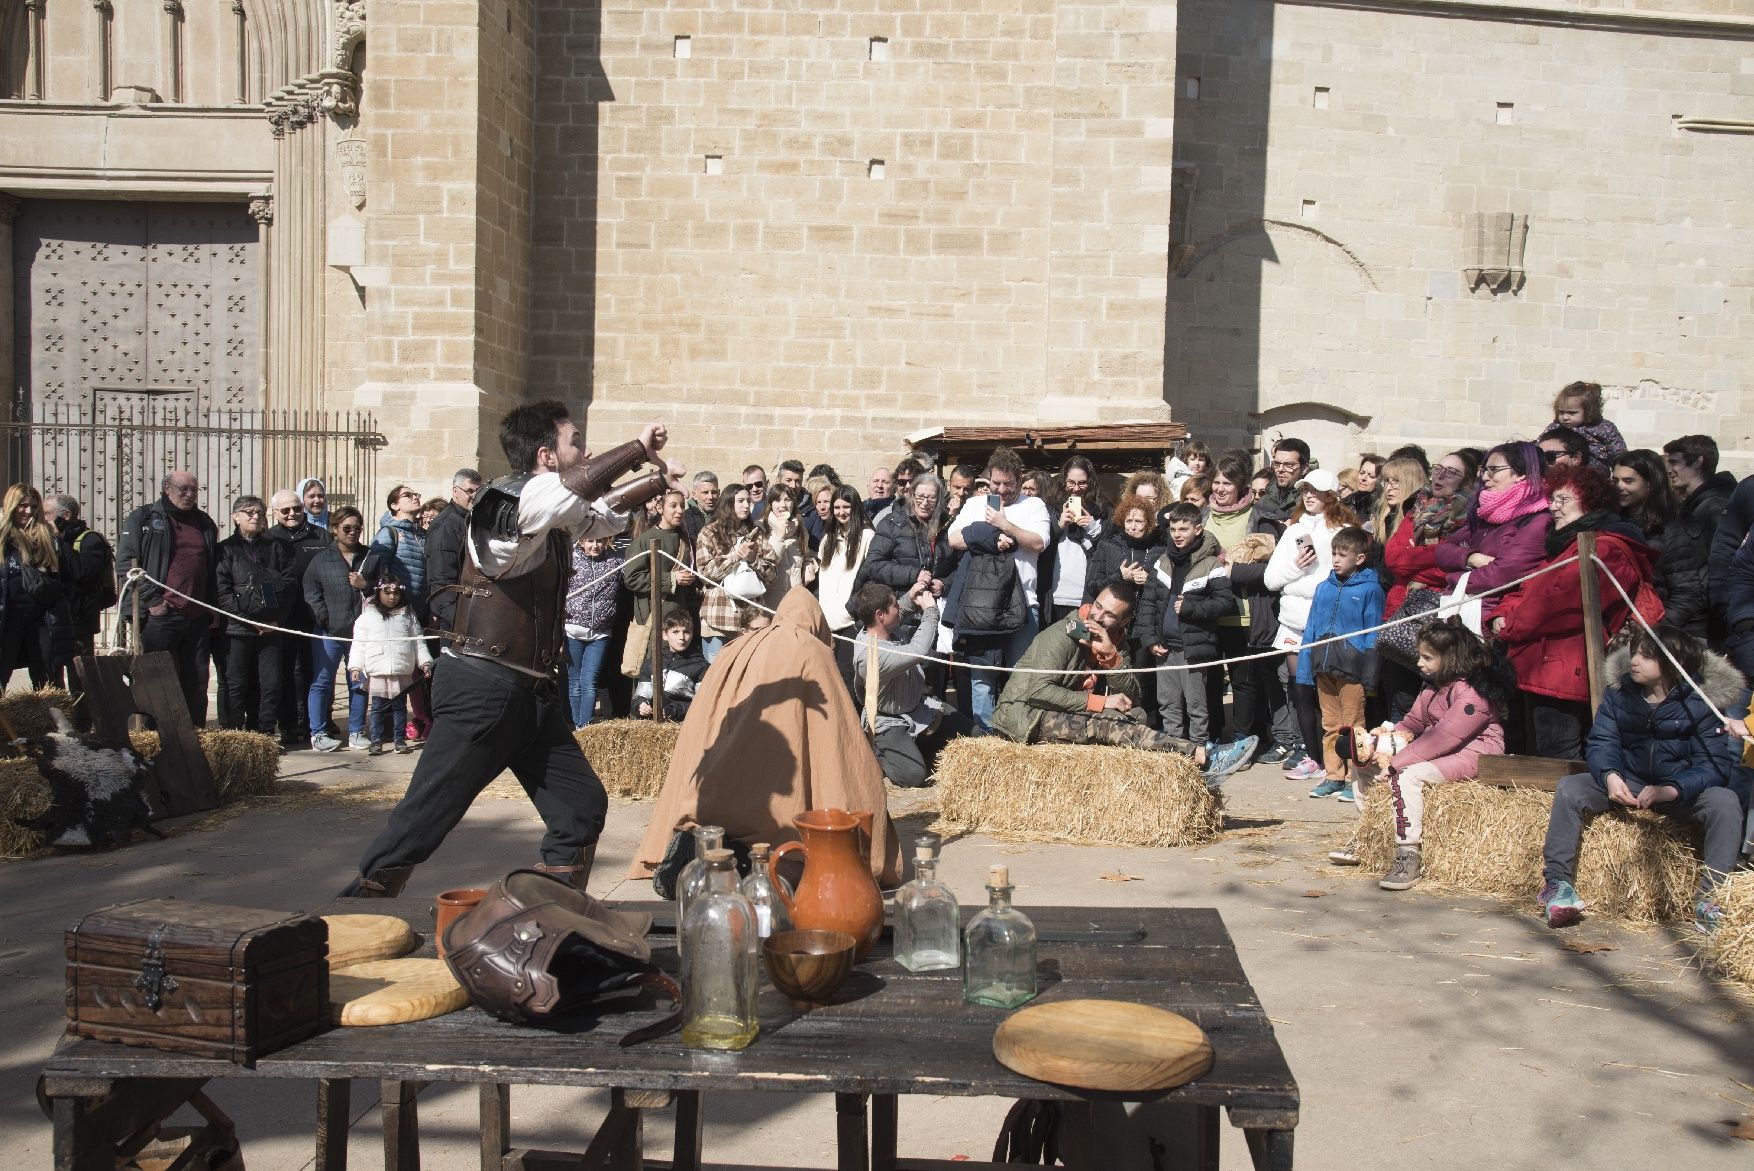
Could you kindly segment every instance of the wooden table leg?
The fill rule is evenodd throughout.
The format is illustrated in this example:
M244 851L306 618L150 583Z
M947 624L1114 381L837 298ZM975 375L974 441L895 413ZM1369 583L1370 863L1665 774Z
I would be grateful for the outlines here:
M1061 1102L1062 1116L1059 1139L1060 1157L1068 1171L1097 1171L1098 1164L1091 1102L1077 1099Z
M115 1160L113 1149L101 1140L86 1123L86 1108L91 1099L86 1097L56 1096L51 1098L53 1126L53 1164L55 1171L113 1171Z
M702 1164L704 1119L703 1098L701 1091L678 1091L673 1094L676 1112L672 1163L673 1171L699 1171Z
M346 1171L351 1107L351 1079L318 1079L317 1097L315 1171Z
M384 1161L385 1171L420 1171L417 1095L420 1087L418 1082L383 1080L381 1084L381 1100L385 1157Z
M898 1132L898 1096L893 1094L873 1094L871 1100L872 1115L871 1122L871 1171L896 1171Z
M627 1092L619 1088L611 1090L611 1108L578 1163L582 1171L640 1171L643 1167L643 1126L640 1108L629 1104Z
M1293 1141L1295 1132L1287 1129L1246 1128L1245 1134L1254 1168L1258 1171L1291 1171L1293 1164Z
M836 1093L838 1171L869 1171L870 1159L870 1143L867 1124L867 1095L855 1093Z
M1200 1171L1219 1171L1220 1161L1220 1135L1221 1131L1220 1108L1214 1105L1196 1107L1196 1165Z
M503 1171L505 1160L511 1149L509 1130L510 1085L505 1083L483 1083L479 1089L481 1171Z

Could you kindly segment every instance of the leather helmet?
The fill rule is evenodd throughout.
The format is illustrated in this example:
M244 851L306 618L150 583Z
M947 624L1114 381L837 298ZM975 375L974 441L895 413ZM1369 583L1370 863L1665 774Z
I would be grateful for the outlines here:
M534 870L515 870L491 888L479 904L450 924L444 935L444 958L475 1006L500 1019L521 1024L539 1024L573 1011L600 995L637 983L654 971L645 937L653 922L649 913L614 911L563 880Z

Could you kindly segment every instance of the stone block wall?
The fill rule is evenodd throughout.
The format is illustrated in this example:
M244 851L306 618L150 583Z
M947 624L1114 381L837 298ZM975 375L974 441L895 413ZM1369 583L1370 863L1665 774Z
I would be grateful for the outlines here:
M1329 463L1414 440L1436 448L1532 435L1549 420L1554 391L1575 378L1609 387L1610 413L1635 447L1698 431L1716 435L1738 473L1754 469L1750 256L1754 256L1754 137L1686 130L1687 118L1754 119L1754 26L1744 5L1645 3L1646 10L1742 16L1745 31L1665 36L1631 22L1566 27L1463 16L1434 4L1430 15L1297 5L1235 5L1222 0L1182 0L1175 158L1192 188L1187 215L1172 227L1180 270L1168 281L1165 393L1177 416L1214 443L1246 442L1255 428L1305 435ZM1469 226L1480 212L1527 215L1526 281L1516 293L1472 289L1467 275Z
M1162 416L1163 292L1172 142L1175 3L927 0L904 11L876 0L827 0L818 6L702 0L659 7L616 0L600 7L537 0L538 81L532 392L588 399L591 442L614 443L651 415L667 417L686 461L720 470L797 454L859 465L900 454L904 433L936 424Z

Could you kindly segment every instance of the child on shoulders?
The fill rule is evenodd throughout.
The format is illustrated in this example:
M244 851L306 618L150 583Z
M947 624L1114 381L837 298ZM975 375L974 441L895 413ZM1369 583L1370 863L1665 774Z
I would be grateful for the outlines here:
M1579 381L1568 384L1558 393L1554 401L1554 419L1538 438L1545 438L1556 429L1568 428L1584 436L1588 444L1591 461L1597 466L1606 468L1617 455L1627 451L1627 445L1622 434L1614 423L1603 418L1603 391L1599 384Z

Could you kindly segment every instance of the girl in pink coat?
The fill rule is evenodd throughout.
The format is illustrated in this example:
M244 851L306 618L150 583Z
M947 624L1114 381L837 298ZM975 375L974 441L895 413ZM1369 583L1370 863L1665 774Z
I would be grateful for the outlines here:
M1397 725L1378 728L1375 740L1377 764L1385 770L1393 804L1397 850L1392 868L1378 884L1383 890L1398 891L1412 887L1420 877L1424 786L1474 780L1481 755L1504 753L1503 723L1515 681L1502 657L1496 655L1456 617L1429 625L1419 636L1417 666L1425 684L1406 717ZM1334 851L1329 857L1339 864L1357 864L1357 857L1349 850Z

